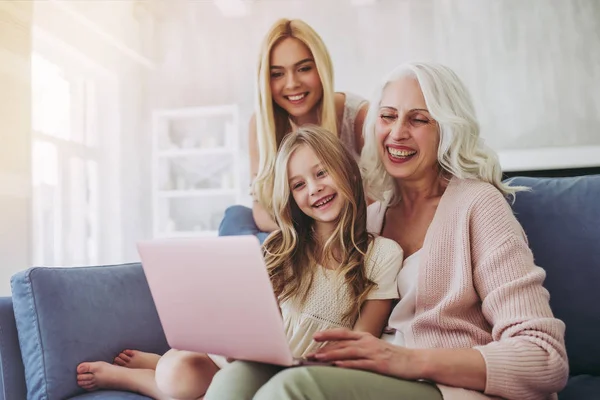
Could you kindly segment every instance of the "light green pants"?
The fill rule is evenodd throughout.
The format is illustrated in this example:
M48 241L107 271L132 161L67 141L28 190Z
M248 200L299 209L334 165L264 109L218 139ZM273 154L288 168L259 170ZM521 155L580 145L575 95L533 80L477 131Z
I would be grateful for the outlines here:
M298 367L285 369L271 365L248 362L236 361L223 369L216 374L205 396L205 400L359 400L442 400L442 396L438 389L432 384L424 382L407 381L364 371L322 366Z

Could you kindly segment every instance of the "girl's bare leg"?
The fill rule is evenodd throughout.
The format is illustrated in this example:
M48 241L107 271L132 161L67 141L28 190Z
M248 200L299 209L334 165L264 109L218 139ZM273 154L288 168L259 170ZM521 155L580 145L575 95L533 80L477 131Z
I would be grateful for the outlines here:
M160 391L157 387L155 376L155 371L152 369L133 369L107 363L102 361L96 362L85 362L78 365L77 370L77 384L85 390L92 391L99 389L113 389L134 392L159 400L170 400L170 398Z
M201 399L206 392L214 376L219 369L215 363L205 354L186 351L173 350L170 350L160 359L156 368L156 384L158 389L170 398L180 400L192 400Z

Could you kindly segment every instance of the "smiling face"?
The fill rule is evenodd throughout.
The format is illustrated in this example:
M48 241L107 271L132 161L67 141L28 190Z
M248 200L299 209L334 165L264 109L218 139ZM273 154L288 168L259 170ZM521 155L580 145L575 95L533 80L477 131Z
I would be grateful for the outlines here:
M328 232L333 230L344 205L344 201L339 191L337 184L325 168L313 150L308 145L301 145L290 156L287 170L289 186L294 200L301 211L315 221L315 230L322 232Z
M439 132L438 125L428 112L425 100L418 81L413 77L407 76L387 84L383 91L375 127L376 139L379 144L379 155L388 173L396 179L420 179L429 174L438 174L437 154L439 145Z
M289 37L282 40L272 48L270 58L270 83L273 101L296 119L298 124L310 122L317 123L317 106L323 97L323 87L313 56L307 46L296 38Z

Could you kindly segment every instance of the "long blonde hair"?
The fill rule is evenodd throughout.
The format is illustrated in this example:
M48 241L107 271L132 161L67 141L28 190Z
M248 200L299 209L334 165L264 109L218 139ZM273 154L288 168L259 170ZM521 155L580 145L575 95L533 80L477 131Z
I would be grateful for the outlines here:
M481 180L492 184L504 195L513 197L516 192L529 189L521 186L511 186L502 182L502 172L497 154L480 139L480 131L471 97L467 88L453 70L441 64L421 62L413 62L398 66L386 77L376 91L370 104L364 126L364 136L365 142L361 155L361 166L370 197L381 201L391 193L389 198L391 205L400 201L395 179L388 174L380 158L378 150L380 145L377 140L375 130L383 91L388 84L407 76L415 78L420 86L429 112L439 126L440 141L437 157L439 164L444 171L459 178L468 178Z
M338 272L343 275L352 295L352 308L344 315L344 319L352 320L356 317L369 292L376 284L367 277L365 266L365 259L369 245L374 238L366 229L367 207L360 171L355 159L343 145L337 135L315 125L307 125L288 135L283 141L277 157L274 181L273 208L275 218L280 228L269 236L264 243L265 258L275 293L281 302L296 296L304 299L312 284L314 270L325 260L334 260L339 263ZM345 201L335 230L325 243L319 243L313 232L313 220L300 210L292 196L287 174L287 168L290 157L300 146L307 146L315 152L324 168L338 186L338 196Z
M323 89L322 99L318 105L319 125L332 132L337 132L337 116L335 107L334 74L331 59L326 47L320 36L307 24L300 20L280 19L274 23L265 36L261 46L258 64L258 71L255 105L256 125L258 142L259 158L258 172L253 184L253 192L258 200L270 213L272 209L272 196L274 165L277 152L280 144L284 136L291 131L291 126L288 113L273 103L271 88L270 55L274 46L286 38L294 38L299 40L307 46L313 56Z

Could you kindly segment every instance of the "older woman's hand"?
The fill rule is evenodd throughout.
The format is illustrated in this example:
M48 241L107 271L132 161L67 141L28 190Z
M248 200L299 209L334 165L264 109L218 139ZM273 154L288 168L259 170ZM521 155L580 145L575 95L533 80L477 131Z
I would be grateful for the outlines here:
M340 329L333 329L319 332L314 335L315 342L329 342L326 346L311 354L307 358L325 362L331 362L335 365L340 367L365 370L406 379L417 379L421 378L415 364L415 351L394 345L375 337L370 333Z

